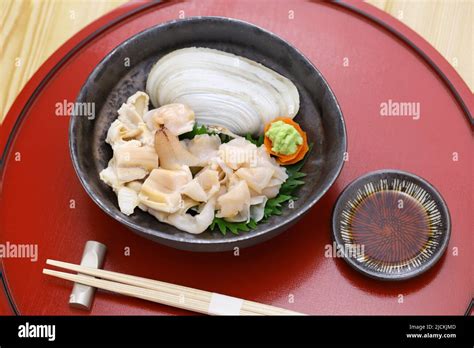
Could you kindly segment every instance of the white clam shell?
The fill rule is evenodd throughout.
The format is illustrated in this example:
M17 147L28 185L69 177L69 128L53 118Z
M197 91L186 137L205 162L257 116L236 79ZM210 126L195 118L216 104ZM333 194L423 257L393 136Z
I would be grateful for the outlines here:
M162 57L153 67L148 77L146 89L155 107L172 103L180 103L188 105L195 113L197 122L201 124L222 126L237 134L242 135L249 133L256 135L262 133L264 125L277 117L284 116L293 118L299 110L299 96L297 88L290 80L265 66L249 59L214 49L191 47L176 50Z

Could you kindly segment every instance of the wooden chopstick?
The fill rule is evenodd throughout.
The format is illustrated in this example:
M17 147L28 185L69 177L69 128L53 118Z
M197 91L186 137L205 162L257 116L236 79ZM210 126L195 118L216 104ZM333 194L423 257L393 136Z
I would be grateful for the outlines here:
M46 263L54 266L81 273L77 275L73 274L46 269L42 272L45 274L102 289L167 305L192 311L205 314L210 314L209 307L215 296L223 296L206 291L173 284L149 279L115 272L92 268L65 262L47 259ZM241 306L238 315L302 315L304 314L260 303L233 298L231 299L241 301ZM92 278L88 276L98 277L103 279Z
M168 283L130 275L113 272L99 269L82 266L60 261L52 260L48 259L45 263L58 267L84 274L131 285L158 291L167 292L175 295L178 293L181 297L181 299L186 298L194 299L203 301L208 304L211 300L212 294L211 292ZM259 314L263 307L265 307L265 315L295 315L295 312L251 301L245 301L243 308L245 311L252 312L256 315Z
M181 301L187 298L203 301L208 306L212 296L210 292L155 280L129 275L93 268L83 266L49 259L45 263L58 267L84 274L97 277L122 283L148 289L161 291L176 295L179 294ZM265 305L250 301L246 301L245 305L242 309L252 315L259 315L262 307L266 307L266 315L293 315L296 313L275 307Z

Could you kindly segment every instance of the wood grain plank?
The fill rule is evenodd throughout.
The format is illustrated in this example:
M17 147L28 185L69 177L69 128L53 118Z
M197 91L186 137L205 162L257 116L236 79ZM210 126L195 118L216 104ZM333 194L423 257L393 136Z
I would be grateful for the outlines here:
M0 123L4 118L7 111L25 84L46 59L66 41L84 27L96 19L126 2L125 0L103 0L99 1L87 0L1 0L0 5L0 21L1 25L0 32L0 72L2 77L0 81Z
M395 1L391 0L367 0L367 2L390 14L405 24L424 38L444 56L462 77L472 91L474 90L474 54L473 50L474 34L474 20L473 16L474 0L399 0Z

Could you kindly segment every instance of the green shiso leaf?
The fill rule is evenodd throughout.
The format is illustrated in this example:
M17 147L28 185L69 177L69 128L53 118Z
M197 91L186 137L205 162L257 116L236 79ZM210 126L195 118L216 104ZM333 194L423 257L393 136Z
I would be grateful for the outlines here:
M249 141L258 147L260 147L264 142L264 136L263 134L261 135L257 138L252 137L252 135L251 134L247 134L245 137L245 139Z
M252 219L247 222L230 222L218 217L214 217L214 219L210 227L211 230L216 230L216 226L222 234L226 236L227 230L236 235L240 232L247 232L256 227L257 223Z
M192 131L185 133L179 136L180 141L181 140L186 139L192 139L197 135L207 134L212 135L216 134L215 132L208 130L206 126L204 125L199 126L195 123Z
M192 131L185 133L179 136L179 140L188 139L192 139L197 135L201 135L205 134L212 135L218 135L220 138L222 143L226 143L233 139L228 135L211 130L210 130L204 125L199 126L195 123Z

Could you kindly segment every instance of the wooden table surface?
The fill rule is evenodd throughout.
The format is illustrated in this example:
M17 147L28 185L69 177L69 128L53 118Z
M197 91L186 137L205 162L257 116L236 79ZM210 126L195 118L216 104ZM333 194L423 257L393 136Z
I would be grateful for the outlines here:
M62 44L90 22L126 2L125 0L3 0L0 3L0 70L2 78L0 82L1 91L0 98L0 124L16 97L28 80L47 58ZM435 47L454 67L467 83L471 90L474 90L473 32L474 28L473 12L474 0L413 0L409 1L377 0L367 1L394 16L417 32Z

